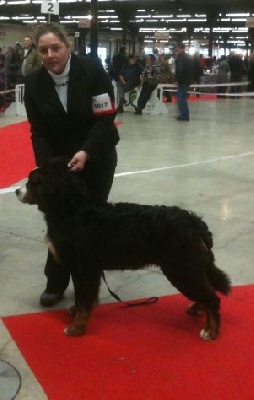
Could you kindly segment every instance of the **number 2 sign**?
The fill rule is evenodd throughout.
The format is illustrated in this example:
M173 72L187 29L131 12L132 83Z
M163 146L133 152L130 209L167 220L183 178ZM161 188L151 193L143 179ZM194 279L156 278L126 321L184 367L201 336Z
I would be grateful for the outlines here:
M46 1L48 0L43 0L42 2L41 9L41 13L48 14L52 14L59 15L59 2L56 0Z

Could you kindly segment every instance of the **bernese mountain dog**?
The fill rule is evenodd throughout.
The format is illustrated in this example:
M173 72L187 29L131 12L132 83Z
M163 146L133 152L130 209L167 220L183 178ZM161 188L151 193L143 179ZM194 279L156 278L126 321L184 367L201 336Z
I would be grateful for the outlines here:
M92 311L97 302L102 274L102 270L132 270L141 269L151 265L157 266L171 283L185 296L193 302L188 309L189 313L194 315L205 314L205 324L199 335L203 340L213 340L218 338L220 329L220 297L215 293L218 291L225 295L229 294L231 285L229 276L216 266L213 251L213 237L206 223L194 213L176 206L156 205L143 205L131 203L109 203L99 206L92 203L89 199L89 193L85 184L79 173L71 171L65 158L57 157L30 172L26 185L15 192L21 203L35 204L44 215L47 226L47 241L50 249L58 263L69 270L73 281L75 294L75 304L71 309L74 316L74 323L65 330L65 335L78 336L85 334Z

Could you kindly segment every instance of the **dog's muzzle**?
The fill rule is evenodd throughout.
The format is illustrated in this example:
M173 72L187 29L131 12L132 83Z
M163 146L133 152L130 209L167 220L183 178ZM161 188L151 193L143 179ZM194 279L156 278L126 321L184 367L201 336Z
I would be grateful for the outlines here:
M26 186L16 189L15 193L16 193L17 198L23 203L27 203L27 199L26 197L27 193Z

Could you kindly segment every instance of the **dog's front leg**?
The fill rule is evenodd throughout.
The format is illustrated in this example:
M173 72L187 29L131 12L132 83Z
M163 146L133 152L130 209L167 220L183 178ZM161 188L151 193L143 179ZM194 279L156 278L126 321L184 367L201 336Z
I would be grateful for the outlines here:
M73 325L72 325L67 328L65 328L64 333L68 336L81 336L85 334L91 314L91 310L90 312L88 311L84 308L75 306L75 316Z
M64 330L65 334L69 336L80 336L86 333L87 328L93 309L97 303L98 296L100 284L100 273L94 269L91 273L87 273L83 266L76 271L72 271L71 273L73 281L75 293L75 305L71 307L70 311L74 318L74 323L69 327Z

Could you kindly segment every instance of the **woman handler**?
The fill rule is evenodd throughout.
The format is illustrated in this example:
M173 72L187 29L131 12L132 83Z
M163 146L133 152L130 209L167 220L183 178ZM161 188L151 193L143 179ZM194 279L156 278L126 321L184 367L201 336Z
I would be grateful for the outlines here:
M70 52L70 46L65 32L60 25L49 23L37 26L35 37L38 54L43 64L40 70L27 76L25 80L25 95L24 100L28 118L31 126L31 134L33 148L37 165L40 165L50 158L63 155L69 157L69 168L75 172L82 171L83 177L90 192L92 201L99 204L106 202L113 182L114 173L117 163L116 146L119 140L118 132L114 124L115 113L113 88L108 76L98 61L86 58L80 59ZM61 300L70 280L70 275L63 267L59 268L52 255L49 252L45 268L45 274L47 278L47 286L40 298L41 305L48 307L53 306Z

